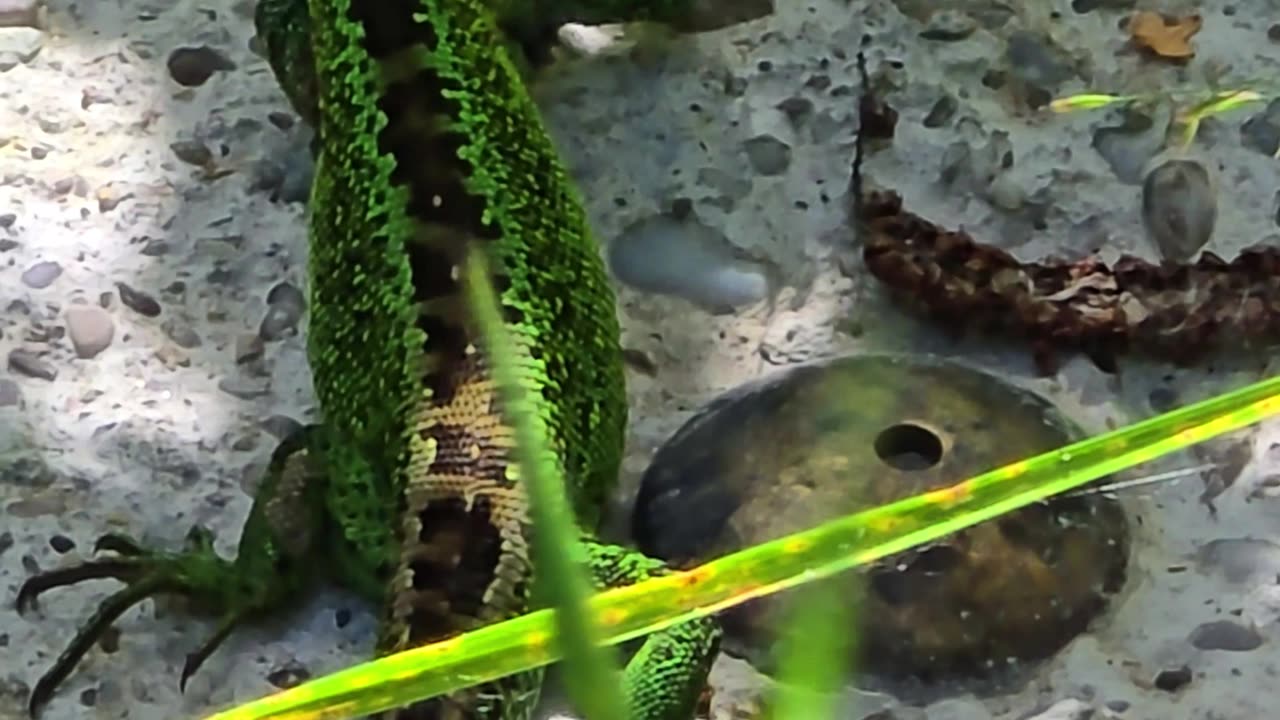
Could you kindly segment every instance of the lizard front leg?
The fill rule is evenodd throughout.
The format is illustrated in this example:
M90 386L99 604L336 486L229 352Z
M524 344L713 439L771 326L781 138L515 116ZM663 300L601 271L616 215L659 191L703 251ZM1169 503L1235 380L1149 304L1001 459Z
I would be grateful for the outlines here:
M715 619L707 618L678 625L647 636L639 649L628 662L623 672L623 691L631 711L630 720L688 720L693 717L712 664L718 652L721 630ZM625 586L671 572L662 562L627 548L587 539L582 542L587 549L589 568L596 583L607 588Z
M44 591L96 579L117 579L127 586L105 598L48 671L37 681L29 700L29 713L34 717L78 663L116 619L141 600L165 593L188 597L196 610L221 618L213 634L199 648L187 656L180 682L181 686L238 625L284 606L312 584L319 564L312 557L324 539L327 519L324 500L324 476L319 470L318 426L309 426L283 441L273 454L264 482L256 495L234 562L225 560L214 551L212 533L196 525L188 535L188 548L177 553L148 550L127 536L110 533L95 543L95 552L110 551L113 556L45 572L29 578L20 588L16 603L20 613L32 607Z

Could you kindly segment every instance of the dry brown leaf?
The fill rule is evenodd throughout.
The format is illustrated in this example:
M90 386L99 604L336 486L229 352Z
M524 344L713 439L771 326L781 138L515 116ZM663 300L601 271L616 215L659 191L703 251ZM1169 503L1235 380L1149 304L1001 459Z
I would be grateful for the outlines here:
M1175 59L1186 59L1194 56L1194 51L1190 45L1190 38L1200 30L1203 22L1201 16L1197 14L1174 18L1167 18L1160 13L1149 11L1139 11L1130 19L1129 30L1131 37L1137 46L1147 49L1161 57Z

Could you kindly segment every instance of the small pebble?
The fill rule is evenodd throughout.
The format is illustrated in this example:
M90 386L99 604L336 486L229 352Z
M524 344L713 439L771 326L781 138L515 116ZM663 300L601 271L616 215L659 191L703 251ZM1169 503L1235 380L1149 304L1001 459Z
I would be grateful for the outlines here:
M260 325L259 336L264 340L270 341L279 339L293 332L305 312L306 300L302 291L290 283L282 282L273 287L267 296L268 310Z
M311 677L309 670L300 664L295 663L288 666L270 672L267 676L268 682L280 689L287 689L298 685L307 680Z
M941 10L933 13L930 17L925 28L919 35L923 38L936 41L957 41L965 39L977 29L977 23L967 14L957 10Z
M250 400L262 397L268 394L268 389L265 382L258 382L235 378L224 378L218 382L218 388L231 396L246 400Z
M169 147L176 157L186 163L202 167L210 164L213 159L212 151L202 142L191 140L173 142Z
M1268 157L1272 157L1280 147L1280 98L1270 102L1264 109L1245 120L1241 125L1241 141L1243 145Z
M0 407L10 407L20 405L22 397L20 387L16 381L8 378L0 378Z
M1213 232L1217 217L1216 188L1208 170L1201 164L1193 160L1176 158L1164 161L1149 171L1143 184L1142 199L1142 213L1144 224L1150 237L1165 258L1181 262L1188 261L1208 243Z
M31 266L22 274L21 279L24 284L33 289L43 289L52 284L62 273L61 265L54 261L42 261Z
M1220 620L1201 624L1192 631L1188 639L1191 644L1198 649L1243 652L1254 650L1263 645L1263 638L1252 625L1246 626L1230 620Z
M18 348L11 350L8 356L8 365L9 369L19 374L38 379L49 381L55 380L57 376L57 370L53 365L42 359L36 354L28 350Z
M724 235L694 218L682 221L660 214L632 224L610 243L608 250L608 266L620 281L639 290L682 297L712 312L729 312L764 299L769 293L769 278L761 264L736 257L728 240Z
M1167 692L1177 692L1189 684L1193 678L1192 672L1189 666L1184 665L1179 667L1161 670L1154 678L1153 685L1158 689Z
M170 55L167 64L171 76L178 84L189 87L196 87L202 85L217 71L229 71L237 69L235 63L218 50L205 46L198 47L183 47L175 49Z
M1159 386L1150 391L1148 397L1148 401L1152 409L1158 413L1162 413L1171 410L1178 405L1179 399L1175 390L1166 386Z
M175 344L184 349L190 349L201 346L202 342L201 338L188 322L179 321L174 318L169 318L162 323L162 329Z
M956 100L949 95L944 94L933 105L923 121L923 125L927 128L938 128L947 125L953 117L958 109L958 104Z
M259 335L243 333L238 335L235 342L234 359L237 366L253 362L263 357L265 349L263 338Z
M109 312L96 305L74 305L67 309L67 333L78 358L87 359L95 357L110 346L114 338L114 322Z
M82 705L86 707L93 707L97 704L98 696L98 690L95 688L87 688L81 692L79 698Z
M791 147L786 143L772 135L767 134L754 137L743 143L743 148L754 171L758 174L764 176L774 176L783 174L789 168L791 160Z
M141 315L148 317L155 317L161 314L161 307L158 301L150 295L134 288L123 282L117 282L117 289L123 304Z

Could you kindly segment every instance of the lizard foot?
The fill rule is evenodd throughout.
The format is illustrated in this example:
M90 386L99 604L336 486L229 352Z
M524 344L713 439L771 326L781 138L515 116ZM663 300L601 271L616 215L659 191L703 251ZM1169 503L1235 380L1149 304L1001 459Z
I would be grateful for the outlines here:
M213 552L213 535L203 527L196 526L187 534L187 551L180 553L166 553L147 550L126 535L106 534L96 541L93 553L110 552L112 556L38 574L25 581L17 593L16 604L19 613L35 608L40 595L51 589L73 585L87 580L114 579L125 583L126 587L107 597L96 609L52 666L37 682L29 698L28 713L34 718L78 663L114 621L130 608L146 598L165 593L185 595L198 602L210 598L206 594L212 587L234 587L232 565ZM222 605L224 618L213 635L195 652L187 656L180 683L184 689L187 680L242 618L243 612L225 612L225 605L214 601L213 606ZM226 597L225 593L214 591L214 596Z

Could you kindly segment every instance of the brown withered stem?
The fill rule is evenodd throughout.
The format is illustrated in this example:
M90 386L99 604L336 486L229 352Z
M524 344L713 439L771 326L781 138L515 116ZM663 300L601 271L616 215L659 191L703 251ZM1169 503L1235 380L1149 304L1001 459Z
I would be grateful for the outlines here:
M1038 371L1047 375L1057 372L1057 351L1084 352L1104 371L1116 373L1118 356L1130 351L1188 366L1216 350L1280 342L1280 248L1258 245L1245 249L1230 263L1206 250L1195 263L1154 263L1126 254L1110 266L1093 256L1075 262L1053 259L1024 263L998 247L982 244L965 232L948 230L904 209L901 196L890 190L866 191L862 186L862 142L857 143L850 193L865 265L898 298L955 334L968 330L997 331L1030 343ZM875 127L865 113L881 105L864 99L859 105L864 129ZM864 74L864 97L871 93Z
M1000 331L1029 341L1039 370L1046 375L1056 372L1055 350L1084 351L1103 371L1116 372L1116 356L1131 350L1187 366L1217 349L1280 341L1280 248L1258 245L1246 249L1230 262L1205 251L1195 263L1153 263L1126 254L1110 266L1093 257L1077 261L1021 262L1002 249L979 243L966 233L947 230L903 209L901 197L892 191L878 191L862 199L863 259L870 272L898 295L947 328Z

